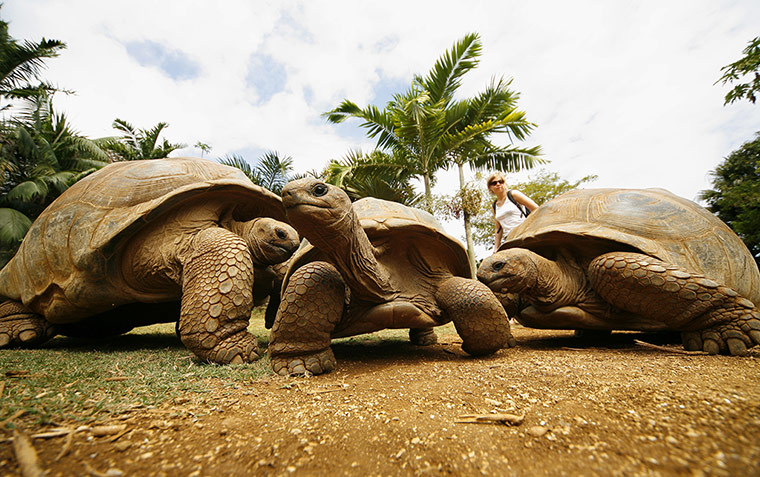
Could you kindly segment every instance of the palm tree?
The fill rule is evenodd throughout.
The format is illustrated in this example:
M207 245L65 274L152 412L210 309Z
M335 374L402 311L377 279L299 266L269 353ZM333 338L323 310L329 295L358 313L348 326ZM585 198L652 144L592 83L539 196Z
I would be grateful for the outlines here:
M341 161L331 160L322 175L327 182L344 189L353 201L365 197L374 197L413 206L419 205L422 201L421 196L415 192L410 182L413 177L407 170L398 167L396 162L386 153L377 149L366 155L360 151L350 151Z
M363 108L346 99L337 108L324 114L328 121L338 123L352 117L361 119L369 137L378 137L377 148L391 150L397 167L408 170L413 176L422 178L425 191L426 208L432 212L432 198L431 185L437 171L457 165L460 171L460 189L465 187L463 167L467 164L474 168L490 168L515 171L545 162L539 157L540 147L524 148L512 146L497 146L489 140L492 133L506 133L511 140L524 140L535 126L525 119L525 113L516 109L517 94L508 89L510 82L501 79L493 81L486 91L471 99L455 100L454 95L460 86L463 75L477 66L482 47L478 34L468 34L438 59L426 77L415 75L411 86L405 93L394 95L383 111L373 105ZM475 261L468 213L464 217L468 250L471 266L474 271Z
M40 91L53 92L56 88L40 80L39 75L45 59L58 56L60 50L66 47L65 43L57 40L49 40L43 39L37 43L29 41L21 43L9 36L7 22L0 20L0 97L9 98L28 98L37 95ZM1 109L6 109L9 105L5 104ZM31 81L39 81L34 86Z
M0 133L0 248L0 266L4 264L14 253L34 219L59 195L78 180L108 163L108 154L94 142L78 134L70 125L65 115L54 113L51 99L44 90L38 96L25 99L21 111L14 119L3 123Z
M102 147L112 153L112 159L116 161L126 161L165 158L173 151L187 146L179 143L174 144L165 139L159 142L159 136L169 125L164 122L160 122L151 129L137 129L131 124L126 121L116 118L111 127L121 132L121 136L102 138L97 140Z
M284 185L290 180L296 178L291 175L293 160L291 156L281 156L277 151L269 151L260 158L254 166L249 163L241 156L233 154L218 159L219 163L238 168L250 178L253 183L265 188L279 195Z

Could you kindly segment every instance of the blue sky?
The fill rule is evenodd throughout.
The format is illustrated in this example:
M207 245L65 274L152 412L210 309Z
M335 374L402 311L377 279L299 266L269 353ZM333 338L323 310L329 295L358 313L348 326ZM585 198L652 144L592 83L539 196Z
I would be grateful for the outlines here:
M180 50L172 50L156 42L149 40L144 40L140 41L132 41L125 44L127 54L135 60L142 66L155 67L174 80L190 80L198 77L200 70L199 65Z
M210 158L238 152L251 161L270 149L293 157L298 171L321 169L329 159L343 157L349 149L374 147L355 120L339 126L327 124L321 114L348 98L362 106L372 103L382 107L392 94L407 89L414 74L425 74L441 54L466 33L479 32L484 46L480 66L465 78L460 92L470 97L483 89L493 77L504 76L521 95L518 105L538 127L524 145L541 145L550 168L571 181L592 173L599 176L593 187L663 187L692 200L709 185L709 171L760 129L760 106L744 102L723 106L723 97L728 88L716 84L721 67L739 58L748 41L760 34L760 3L756 0L598 2L592 0L519 2L454 1L422 2L389 0L375 3L333 0L258 2L227 0L223 2L55 0L5 0L1 16L10 23L10 34L18 39L56 38L69 44L59 58L49 61L45 78L77 94L55 98L56 107L66 113L77 130L93 138L115 134L110 125L118 116L143 129L168 121L167 139L192 145L199 141L212 146ZM456 172L440 173L436 191L449 194L457 184ZM191 147L179 153L199 156L202 152ZM457 224L447 224L452 235L461 235Z

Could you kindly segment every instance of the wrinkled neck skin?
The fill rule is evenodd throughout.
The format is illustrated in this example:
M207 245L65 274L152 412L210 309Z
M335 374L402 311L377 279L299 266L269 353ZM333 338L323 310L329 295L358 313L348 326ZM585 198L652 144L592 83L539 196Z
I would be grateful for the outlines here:
M582 269L571 259L567 260L563 259L555 261L547 259L537 254L531 253L530 257L536 267L537 273L535 281L527 286L525 290L520 293L539 306L553 308L576 303L579 295L579 287L586 282Z
M391 284L389 271L376 260L373 247L353 211L350 207L343 216L327 225L316 230L306 237L312 244L328 255L352 291L352 295L363 300L380 303L389 301L398 296L398 292Z

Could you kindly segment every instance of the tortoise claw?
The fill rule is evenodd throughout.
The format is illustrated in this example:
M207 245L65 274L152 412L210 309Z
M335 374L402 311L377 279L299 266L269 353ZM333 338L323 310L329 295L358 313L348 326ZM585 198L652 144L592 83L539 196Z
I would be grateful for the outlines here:
M703 348L704 351L711 355L717 355L720 351L720 346L718 342L710 338L704 339Z
M315 353L298 356L290 356L272 357L271 361L273 370L278 374L283 376L292 375L305 375L309 374L314 375L323 374L332 371L336 365L336 361L332 351L329 347L328 349Z
M249 334L247 331L243 331L229 337L219 342L212 349L199 349L189 348L198 356L211 362L222 364L238 364L251 363L257 361L260 357L257 340L254 336Z
M685 350L702 350L710 354L726 353L735 356L746 356L750 347L760 344L760 312L752 310L728 322L720 324L704 330L685 332L681 334Z
M41 344L53 337L56 333L55 327L48 322L40 315L36 314L20 303L12 301L6 301L0 305L0 348L17 345L26 347Z
M747 356L747 347L744 342L740 339L733 338L729 338L727 341L728 348L731 355L736 356Z
M701 351L703 348L703 342L701 337L698 332L682 332L682 339L683 345L685 350L690 351Z

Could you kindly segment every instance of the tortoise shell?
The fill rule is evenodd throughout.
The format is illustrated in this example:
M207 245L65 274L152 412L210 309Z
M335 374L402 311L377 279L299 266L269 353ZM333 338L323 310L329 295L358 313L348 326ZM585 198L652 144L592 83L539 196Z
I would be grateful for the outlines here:
M393 247L392 243L397 239L411 240L417 247L444 248L447 262L445 266L456 276L471 278L471 274L466 250L458 240L446 233L438 220L428 212L390 201L369 197L358 200L353 203L353 210L370 241L376 248ZM305 263L325 259L323 254L304 239L291 260L283 285L283 291L291 274ZM403 273L403 270L395 270L396 273ZM377 259L383 263L382 255Z
M113 163L95 172L73 185L43 211L30 228L17 253L0 273L0 295L21 301L35 311L44 315L47 305L54 295L62 293L80 303L89 302L93 310L110 307L111 302L130 302L128 289L119 289L119 251L126 241L145 226L159 220L168 211L213 199L230 204L227 213L237 220L247 220L263 216L285 221L285 214L278 196L252 183L240 170L208 160L193 158L170 158Z
M703 207L663 189L576 189L561 195L544 204L535 211L520 225L511 231L500 250L517 247L530 249L543 255L550 255L568 247L588 259L600 253L617 249L641 252L695 273L700 273L713 280L732 288L755 303L760 303L760 273L753 257L741 239L723 222Z

